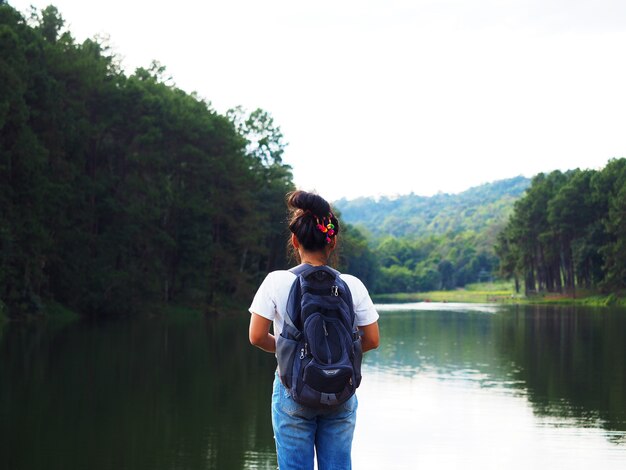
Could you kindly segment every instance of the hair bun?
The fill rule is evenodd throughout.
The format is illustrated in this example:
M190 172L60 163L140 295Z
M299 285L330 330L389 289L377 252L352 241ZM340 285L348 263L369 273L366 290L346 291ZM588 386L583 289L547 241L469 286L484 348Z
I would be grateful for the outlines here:
M287 202L288 206L295 209L299 209L303 211L309 211L315 215L322 217L328 215L331 210L329 203L320 196L316 194L300 190L298 190L288 194Z

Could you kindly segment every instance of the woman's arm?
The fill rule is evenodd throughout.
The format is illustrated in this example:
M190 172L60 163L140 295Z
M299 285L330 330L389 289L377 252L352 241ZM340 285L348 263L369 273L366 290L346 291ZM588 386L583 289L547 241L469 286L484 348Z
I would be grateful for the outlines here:
M274 353L276 350L275 337L269 333L270 326L273 322L255 313L252 313L250 318L249 335L249 339L251 344L267 352Z
M378 323L374 321L374 323L364 326L359 327L359 330L363 332L361 339L362 352L365 352L378 347L380 338L379 331Z

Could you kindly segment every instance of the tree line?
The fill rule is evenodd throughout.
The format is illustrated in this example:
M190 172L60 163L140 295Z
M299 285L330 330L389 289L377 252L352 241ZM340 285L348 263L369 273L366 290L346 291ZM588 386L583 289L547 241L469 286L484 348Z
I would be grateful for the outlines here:
M573 170L537 174L527 185L523 179L513 179L473 189L469 199L440 196L432 198L432 205L416 196L406 196L395 199L339 201L339 206L358 227L356 235L361 241L360 255L349 259L354 263L353 272L369 280L375 293L415 292L462 287L467 284L501 278L514 280L517 292L523 288L526 295L541 292L575 294L582 289L618 294L626 288L626 158L612 159L602 170ZM477 217L485 222L481 229L475 222Z
M480 234L470 231L456 233L451 231L445 235L428 235L416 238L387 236L378 242L373 242L360 228L349 225L349 252L345 257L343 264L349 272L361 278L374 293L423 292L437 290L450 290L470 283L492 281L499 262L493 251L483 246L483 241ZM343 246L347 233L341 241ZM347 251L344 245L342 252Z
M205 308L218 308L240 294L249 295L268 271L286 265L284 194L293 189L291 168L281 161L285 143L279 128L267 112L236 109L219 115L206 100L178 89L158 62L127 75L122 70L117 59L102 42L90 39L78 44L66 29L57 8L50 6L27 17L0 1L0 311L12 316L43 311L49 299L89 315L107 315L138 311L163 302L187 303Z
M86 315L111 315L145 310L164 303L185 304L211 311L250 296L267 272L288 266L284 195L294 188L291 168L282 161L285 139L270 115L261 109L249 113L239 107L219 114L205 100L179 89L158 62L127 75L104 42L91 39L77 44L54 6L26 17L0 0L0 312L13 316L44 311L51 300ZM611 161L604 169L538 174L531 183L520 177L481 186L458 195L438 195L430 199L413 195L392 199L336 202L343 220L338 269L359 276L372 291L382 293L450 289L502 275L524 283L526 291L568 292L584 286L613 291L626 287L626 162L621 159Z
M547 174L541 173L534 177L525 195L515 203L513 213L507 225L499 235L496 250L500 259L500 271L503 276L515 279L516 286L520 289L523 282L526 294L538 292L554 292L575 294L579 288L596 289L607 292L618 292L626 287L626 159L612 159L602 170L574 170L565 172L555 171Z

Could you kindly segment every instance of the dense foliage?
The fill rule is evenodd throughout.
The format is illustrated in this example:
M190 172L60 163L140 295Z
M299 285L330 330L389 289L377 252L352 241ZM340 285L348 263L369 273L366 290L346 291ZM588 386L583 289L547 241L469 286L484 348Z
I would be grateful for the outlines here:
M281 132L266 112L259 110L248 114L237 108L225 116L213 111L208 103L175 87L156 63L127 77L104 45L93 39L77 44L54 6L26 18L2 1L0 5L0 307L11 316L42 311L44 303L50 299L91 316L137 311L161 302L189 303L204 308L219 308L222 300L250 291L269 270L285 264L285 193L293 188L290 168L281 162L284 144Z
M353 273L371 278L374 291L387 293L400 292L416 292L460 287L472 282L490 280L497 270L498 260L493 248L498 234L511 214L514 203L528 186L529 182L526 178L518 177L479 186L455 195L441 194L431 197L423 197L412 194L393 198L361 198L350 201L340 200L335 204L341 209L344 219L357 227L356 231L361 240L361 251Z
M515 278L517 283L522 279L527 293L541 291L574 293L578 287L599 288L613 293L626 288L626 159L613 159L601 171L577 169L563 173L559 171L535 176L525 196L515 204L514 212L509 222L498 238L497 251L502 261L501 268L503 274Z
M293 189L291 169L281 161L285 145L280 129L265 110L248 113L238 107L221 116L199 97L177 89L158 62L127 76L104 44L92 39L77 44L54 6L26 18L0 0L0 314L16 315L41 312L51 300L88 315L106 315L138 311L166 301L214 310L233 298L248 298L267 272L287 265L284 193ZM486 184L457 195L418 196L413 194L394 198L342 200L335 203L343 219L338 268L361 278L375 292L409 292L456 288L500 274L525 283L526 291L570 292L581 286L617 290L626 288L626 160L612 160L602 171L582 170L537 175L531 182L522 177Z

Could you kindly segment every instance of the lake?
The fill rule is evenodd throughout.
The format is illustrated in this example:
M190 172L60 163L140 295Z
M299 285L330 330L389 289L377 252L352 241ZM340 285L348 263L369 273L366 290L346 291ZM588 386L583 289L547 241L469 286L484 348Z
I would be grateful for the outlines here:
M380 305L381 348L366 354L353 453L354 469L556 469L626 469L626 310L424 303L408 305ZM9 324L0 330L0 468L9 470L60 469L276 469L269 405L275 358L250 346L247 340L247 314L238 317L153 319L93 322Z

